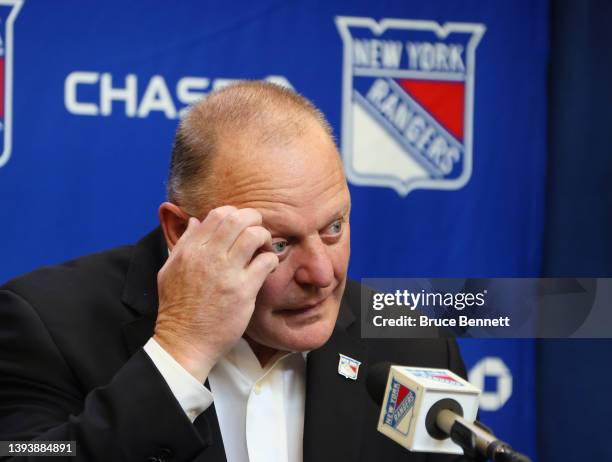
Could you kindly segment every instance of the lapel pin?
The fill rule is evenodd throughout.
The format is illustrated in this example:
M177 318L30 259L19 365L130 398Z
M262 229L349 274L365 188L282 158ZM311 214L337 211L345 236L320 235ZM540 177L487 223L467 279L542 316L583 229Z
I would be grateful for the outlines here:
M359 365L360 367L361 362L342 354L339 354L340 357L338 365L338 373L348 379L356 380L358 375Z

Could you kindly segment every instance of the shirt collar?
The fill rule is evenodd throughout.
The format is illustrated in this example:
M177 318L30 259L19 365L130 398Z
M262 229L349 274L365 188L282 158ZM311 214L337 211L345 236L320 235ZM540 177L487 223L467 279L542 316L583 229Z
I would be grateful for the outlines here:
M248 379L253 382L260 379L272 370L277 368L286 369L290 369L295 362L287 360L290 358L299 358L305 363L308 352L277 352L271 359L266 366L262 367L258 359L248 343L244 338L240 338L234 347L223 357L221 361L226 362L238 370Z

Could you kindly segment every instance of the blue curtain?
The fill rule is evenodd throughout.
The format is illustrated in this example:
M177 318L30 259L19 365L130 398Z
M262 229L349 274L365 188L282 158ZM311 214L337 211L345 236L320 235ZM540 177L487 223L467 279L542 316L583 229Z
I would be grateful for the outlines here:
M549 79L549 151L543 273L547 276L612 277L612 187L610 181L612 174L612 56L609 51L612 35L609 21L612 16L612 3L606 0L573 1L569 0L554 0L551 11L551 61ZM612 460L612 452L607 425L612 408L608 385L612 379L612 342L608 340L546 340L537 343L537 377L538 449L542 461Z

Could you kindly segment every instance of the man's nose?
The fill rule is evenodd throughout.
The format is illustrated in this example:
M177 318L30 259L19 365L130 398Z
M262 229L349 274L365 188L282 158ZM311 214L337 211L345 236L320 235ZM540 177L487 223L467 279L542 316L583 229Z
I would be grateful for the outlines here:
M304 285L312 285L323 288L331 285L334 280L334 272L328 246L322 241L319 235L307 239L301 243L295 257L298 259L297 264L297 269L295 273L295 278L298 283Z

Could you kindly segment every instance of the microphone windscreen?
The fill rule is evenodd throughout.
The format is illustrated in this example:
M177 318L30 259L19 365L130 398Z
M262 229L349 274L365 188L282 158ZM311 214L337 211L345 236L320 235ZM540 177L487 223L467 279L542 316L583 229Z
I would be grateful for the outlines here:
M389 371L392 365L390 362L381 362L370 367L366 380L366 388L370 396L377 405L381 406L385 393Z

